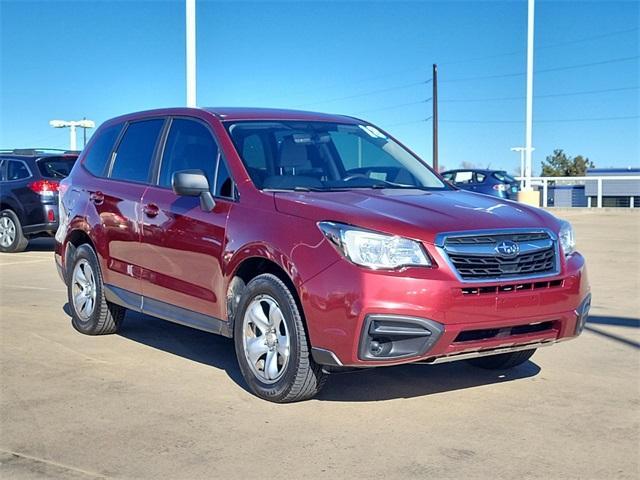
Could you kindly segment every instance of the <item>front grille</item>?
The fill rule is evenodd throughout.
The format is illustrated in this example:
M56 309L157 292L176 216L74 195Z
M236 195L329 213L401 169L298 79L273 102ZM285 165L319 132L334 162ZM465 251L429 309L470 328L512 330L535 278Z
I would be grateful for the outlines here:
M466 235L447 237L444 243L444 250L460 277L465 280L504 279L545 275L551 275L556 273L556 248L555 243L546 232L525 232L527 233ZM504 241L512 242L518 245L519 253L512 257L507 257L498 253L495 247Z
M510 240L516 242L523 242L537 240L544 240L549 238L548 234L543 232L534 232L532 233L500 234L490 235L470 236L450 237L446 239L447 244L494 244L502 240Z

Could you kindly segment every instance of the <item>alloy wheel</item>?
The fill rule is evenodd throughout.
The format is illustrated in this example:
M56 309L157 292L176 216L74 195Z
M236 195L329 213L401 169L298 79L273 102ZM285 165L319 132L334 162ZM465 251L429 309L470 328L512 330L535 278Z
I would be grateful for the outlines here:
M277 382L283 376L289 362L290 352L290 337L287 325L280 307L276 300L268 295L259 295L253 299L246 309L243 320L243 337L244 355L253 373L260 381L270 384Z
M4 216L0 218L0 246L5 247L9 247L14 243L16 236L16 226L12 219L8 216Z
M91 316L94 310L96 301L96 281L94 273L88 261L83 258L75 265L72 277L72 295L75 311L82 320L88 320Z

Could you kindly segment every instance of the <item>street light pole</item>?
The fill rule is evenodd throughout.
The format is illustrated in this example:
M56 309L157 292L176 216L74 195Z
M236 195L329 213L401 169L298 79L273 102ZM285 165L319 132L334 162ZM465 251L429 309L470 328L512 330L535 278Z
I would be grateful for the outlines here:
M525 174L525 157L526 147L512 147L510 150L514 152L519 152L520 154L520 186L521 190L524 186ZM533 151L536 148L532 148Z
M195 0L186 0L186 101L187 107L196 107L196 4Z
M533 75L534 53L533 49L534 45L534 27L535 5L535 0L528 0L527 54L526 94L526 116L525 139L525 181L524 188L529 191L532 187L531 183L532 169L532 132L533 98Z
M85 132L85 139L86 137L86 128L95 128L95 121L85 119L78 121L50 120L49 124L54 128L69 128L70 134L70 141L69 146L70 150L77 150L77 127L83 128Z

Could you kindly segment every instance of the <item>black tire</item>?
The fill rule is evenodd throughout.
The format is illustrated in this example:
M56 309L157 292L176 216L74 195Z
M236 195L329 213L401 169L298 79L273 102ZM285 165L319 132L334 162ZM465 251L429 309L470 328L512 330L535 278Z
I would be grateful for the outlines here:
M311 356L310 347L301 313L291 291L277 276L270 274L263 274L256 277L249 282L243 292L239 303L234 323L234 338L236 354L242 374L252 392L260 398L279 403L287 403L310 399L318 393L325 383L327 376L320 365L316 364ZM289 356L288 363L283 368L280 378L273 383L266 383L253 371L245 354L244 337L244 320L247 309L253 301L263 296L268 296L275 300L280 308L289 335Z
M71 313L73 327L78 331L87 335L97 335L112 334L117 332L123 320L126 310L125 308L107 301L104 295L102 277L99 262L95 252L88 244L82 244L75 252L67 277L68 302ZM77 310L74 301L74 273L77 266L81 264L90 266L95 280L95 299L90 315L81 315Z
M536 349L529 350L526 350L483 357L466 360L471 364L479 368L495 370L509 369L515 367L524 363L535 353Z
M9 253L15 253L24 251L28 244L28 240L23 233L21 223L17 215L11 209L7 209L0 211L0 222L3 217L7 217L14 227L14 238L11 244L4 246L0 244L0 252Z

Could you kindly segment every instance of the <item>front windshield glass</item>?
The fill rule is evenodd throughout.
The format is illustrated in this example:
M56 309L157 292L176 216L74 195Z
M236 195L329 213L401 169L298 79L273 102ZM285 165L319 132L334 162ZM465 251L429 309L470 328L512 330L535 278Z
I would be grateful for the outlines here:
M427 166L394 141L372 126L321 122L291 121L250 121L226 124L227 128L248 172L257 188L269 190L336 190L362 188L397 188L444 189L448 188Z

